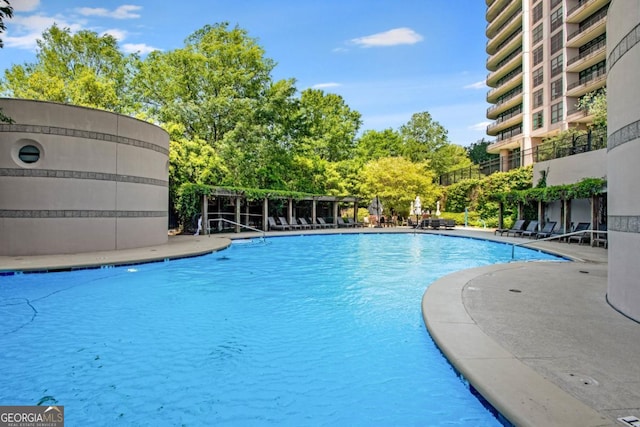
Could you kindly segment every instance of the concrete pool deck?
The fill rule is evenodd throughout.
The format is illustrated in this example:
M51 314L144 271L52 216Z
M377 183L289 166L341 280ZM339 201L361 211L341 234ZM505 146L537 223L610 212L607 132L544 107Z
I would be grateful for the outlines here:
M552 262L509 263L464 270L444 277L431 284L422 301L424 319L431 335L451 363L485 399L513 424L520 426L604 426L624 425L615 419L626 416L640 416L640 365L636 359L640 353L640 325L617 312L606 302L607 278L607 250L583 245L549 242L536 242L529 246L564 255L577 261L572 263ZM261 233L219 234L212 236L171 236L167 244L144 248L82 254L0 257L0 272L23 271L45 271L147 262L207 254L226 248L233 238L259 237ZM487 239L508 243L521 243L527 239L495 236L491 231L459 228L452 230L418 232ZM378 229L342 229L305 231L305 234L368 232L414 232L401 227ZM266 236L282 236L301 232L268 232Z

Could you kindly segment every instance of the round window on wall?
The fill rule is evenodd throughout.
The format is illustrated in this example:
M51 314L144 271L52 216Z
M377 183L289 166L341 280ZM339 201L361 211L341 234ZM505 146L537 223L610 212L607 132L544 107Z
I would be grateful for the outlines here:
M19 149L18 157L21 161L25 163L29 164L37 162L40 158L40 149L33 145L27 145Z

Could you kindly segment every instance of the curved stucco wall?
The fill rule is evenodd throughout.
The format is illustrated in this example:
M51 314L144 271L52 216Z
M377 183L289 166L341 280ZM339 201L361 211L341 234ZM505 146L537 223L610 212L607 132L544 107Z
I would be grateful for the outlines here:
M640 66L640 0L613 0L609 8L607 19L607 54L608 74L607 78L608 126L607 164L608 172L608 207L609 255L608 300L614 307L635 320L640 321L640 264L637 259L640 252L640 198L637 193L640 180L640 84L638 80Z
M56 103L15 99L0 99L0 108L14 123L0 125L0 255L28 255L70 253L131 248L167 243L168 197L168 164L169 138L167 133L157 126L125 116L104 111ZM20 159L20 149L26 146L36 147L40 153L38 161L26 163Z

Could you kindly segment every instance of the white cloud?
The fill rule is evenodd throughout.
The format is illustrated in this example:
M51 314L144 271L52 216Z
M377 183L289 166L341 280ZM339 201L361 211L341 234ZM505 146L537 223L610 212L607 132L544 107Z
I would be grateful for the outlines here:
M145 44L144 43L136 44L127 43L122 45L122 50L126 53L139 53L140 55L144 55L157 50L162 50Z
M325 83L322 83L316 84L311 87L314 89L322 89L333 88L341 86L341 84L334 82L329 82Z
M73 24L58 16L54 17L49 16L37 15L24 16L15 14L5 36L4 40L6 48L14 47L24 49L36 49L36 40L41 38L43 32L54 24L62 28L68 28L73 32L82 29L82 25L78 23Z
M488 125L489 125L493 122L487 121L483 121L485 122L480 122L468 127L470 130L479 131L485 131Z
M464 89L485 89L487 88L486 83L485 81L479 81L475 83L474 83L464 86Z
M109 10L104 8L93 8L85 7L77 9L77 12L85 16L94 16L107 17L117 19L132 19L139 18L142 16L136 12L142 9L142 6L130 5L123 5L113 10Z
M10 5L13 7L14 13L19 12L26 12L35 10L40 4L40 0L13 0ZM0 0L1 3L5 3L1 0Z
M119 29L113 28L115 29L109 29L102 32L102 35L108 34L112 36L118 41L123 41L127 36L128 35L127 31Z
M404 28L398 28L383 32L358 38L352 39L351 43L364 47L369 47L392 46L405 44L409 44L409 45L417 43L423 40L422 36L411 29L406 27Z

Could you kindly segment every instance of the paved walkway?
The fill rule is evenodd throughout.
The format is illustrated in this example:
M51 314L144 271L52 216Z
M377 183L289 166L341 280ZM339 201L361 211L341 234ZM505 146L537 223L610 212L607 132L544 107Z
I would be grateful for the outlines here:
M607 250L583 245L537 241L532 246L564 255L579 261L570 263L511 263L461 271L438 280L429 287L423 298L423 316L431 334L449 360L492 405L514 424L525 426L597 426L622 425L615 419L625 416L640 416L640 366L637 362L640 351L640 325L615 311L606 302L607 274ZM258 237L258 232L209 236L170 236L169 244L137 249L56 256L0 257L0 271L31 270L48 270L154 261L209 253L226 248L233 238ZM527 240L519 238L503 238L485 230L457 229L438 233L519 243ZM405 227L379 229L346 229L306 232L310 234L332 232L408 232ZM266 235L283 235L282 231Z

